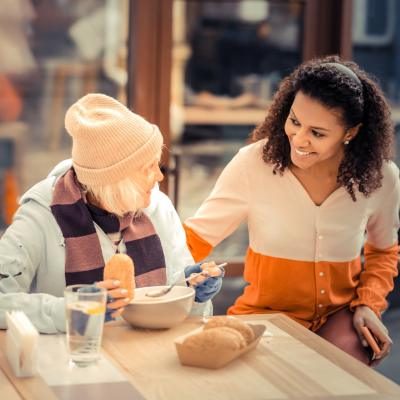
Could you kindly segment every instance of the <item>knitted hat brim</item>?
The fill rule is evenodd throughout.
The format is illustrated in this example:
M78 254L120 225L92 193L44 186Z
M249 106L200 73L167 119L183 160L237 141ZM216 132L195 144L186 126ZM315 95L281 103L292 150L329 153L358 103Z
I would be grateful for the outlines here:
M151 160L156 158L159 154L162 148L163 142L163 138L161 133L156 125L153 125L154 129L153 134L149 140L145 142L142 146L129 156L115 164L102 168L88 168L78 164L74 159L73 164L79 182L87 186L96 187L108 185L116 183L132 175L146 165Z

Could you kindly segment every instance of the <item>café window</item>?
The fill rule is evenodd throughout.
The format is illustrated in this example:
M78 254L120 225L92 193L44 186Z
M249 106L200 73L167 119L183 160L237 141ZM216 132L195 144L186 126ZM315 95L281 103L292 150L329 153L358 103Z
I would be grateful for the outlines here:
M393 0L354 0L353 5L353 19L352 30L353 58L362 68L376 76L380 84L391 104L392 108L392 116L394 121L396 132L396 162L400 166L400 23L400 2Z

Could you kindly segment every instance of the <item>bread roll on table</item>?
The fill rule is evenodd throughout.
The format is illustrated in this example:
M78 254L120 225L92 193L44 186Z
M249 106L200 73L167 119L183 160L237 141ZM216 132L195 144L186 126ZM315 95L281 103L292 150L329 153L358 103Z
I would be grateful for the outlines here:
M208 320L204 327L205 330L223 327L228 327L237 330L245 339L247 344L251 343L255 338L254 333L250 326L244 322L236 318L227 316L218 316L212 318Z
M217 329L204 330L200 332L187 337L182 344L189 349L200 351L198 350L208 351L213 349L218 350L224 349L229 350L240 350L246 346L246 342L241 334L236 330L226 327L222 327Z

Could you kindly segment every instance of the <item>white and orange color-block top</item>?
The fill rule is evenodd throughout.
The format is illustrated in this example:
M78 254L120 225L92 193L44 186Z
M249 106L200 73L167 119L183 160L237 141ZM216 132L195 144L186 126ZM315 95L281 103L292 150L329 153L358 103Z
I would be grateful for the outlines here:
M223 171L212 192L193 217L184 222L188 244L195 259L201 260L219 243L233 232L243 220L248 220L249 244L245 262L244 278L249 284L227 313L234 314L283 312L309 328L316 330L326 321L326 316L345 306L367 305L378 315L387 307L386 296L393 288L393 279L397 274L399 213L400 195L399 170L393 162L384 164L382 186L367 198L359 192L355 203L343 187L337 189L319 206L315 205L297 178L287 168L283 175L273 174L273 167L262 160L262 148L266 141L262 140L242 148ZM361 263L360 254L363 245L365 257L364 267Z

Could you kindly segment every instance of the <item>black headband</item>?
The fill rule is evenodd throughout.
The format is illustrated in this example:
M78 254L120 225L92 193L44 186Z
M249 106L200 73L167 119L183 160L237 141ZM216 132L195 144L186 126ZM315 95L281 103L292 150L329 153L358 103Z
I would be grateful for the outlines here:
M342 64L334 62L329 62L327 63L322 64L325 65L332 66L334 67L341 72L353 80L353 82L358 83L356 84L362 88L362 83L358 76L357 77L356 73L346 66Z

